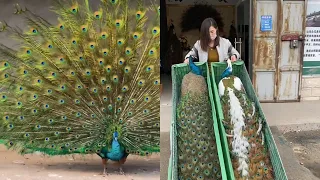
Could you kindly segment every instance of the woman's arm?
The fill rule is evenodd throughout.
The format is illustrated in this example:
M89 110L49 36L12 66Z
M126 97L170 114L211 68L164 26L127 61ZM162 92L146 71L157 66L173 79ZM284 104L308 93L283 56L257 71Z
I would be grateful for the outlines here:
M185 57L185 59L189 58L189 56L193 56L199 59L198 55L198 51L197 46L198 41L197 41L189 52Z
M240 55L238 51L234 48L229 40L227 40L228 42L228 47L229 45L228 52L228 53L230 56L235 55L236 56L236 60L239 60L240 59Z

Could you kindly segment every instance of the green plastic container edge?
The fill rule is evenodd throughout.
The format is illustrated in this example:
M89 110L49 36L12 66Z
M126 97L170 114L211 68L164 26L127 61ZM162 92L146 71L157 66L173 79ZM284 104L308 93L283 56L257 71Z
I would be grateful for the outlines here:
M211 71L211 76L210 76L212 83L211 85L213 86L214 100L217 111L217 119L219 119L219 121L218 123L221 141L222 149L223 149L223 153L227 175L227 179L230 180L235 180L234 173L229 152L228 144L227 139L225 135L226 134L225 129L223 126L222 122L224 119L221 105L220 100L218 93L218 90L217 85L214 78L212 77L215 77L214 70L211 62L211 67L210 65Z
M178 101L178 99L177 94L178 90L176 82L179 82L177 81L176 72L181 68L186 68L188 64L184 64L182 63L180 64L176 64L172 66L172 115L170 131L170 148L171 152L168 169L168 180L172 180L172 179L176 180L178 179L177 174L178 176L177 167L177 150L176 152L175 144L177 144L176 134L174 134L176 131L176 124L175 126L176 118L176 105ZM208 64L203 62L196 62L195 64L205 70L206 70L207 78L207 83L212 111L213 118L214 124L214 130L219 159L222 178L224 180L228 179L227 178L227 174L226 173L224 160L222 148L220 139L220 135L218 125L217 123L216 112L213 100L212 88L211 83L209 71ZM205 66L205 69L202 67Z
M250 80L250 83L246 84L242 84L245 86L246 91L249 89L253 92L254 98L255 104L259 111L260 115L264 122L264 134L268 134L270 135L269 139L273 145L274 151L276 152L273 152L278 161L277 163L277 167L273 167L276 172L280 172L281 174L282 175L276 174L275 173L276 179L277 180L288 180L282 161L274 140L271 130L267 122L259 101L256 95L255 94L251 81L243 61L238 61L233 63L232 62L233 66L241 66L246 79ZM216 63L212 63L210 64L211 72L211 78L213 82L214 91L215 97L215 101L218 111L217 109L219 120L220 131L222 138L222 143L224 146L223 151L224 149L224 155L226 162L225 161L226 166L226 170L228 175L228 179L233 180L235 179L231 162L231 160L229 152L229 148L226 142L227 142L226 134L225 133L225 129L222 123L224 119L219 94L218 96L218 91L217 84L215 78L215 71L214 67L226 68L226 63L224 62L220 62ZM268 146L269 152L270 150Z

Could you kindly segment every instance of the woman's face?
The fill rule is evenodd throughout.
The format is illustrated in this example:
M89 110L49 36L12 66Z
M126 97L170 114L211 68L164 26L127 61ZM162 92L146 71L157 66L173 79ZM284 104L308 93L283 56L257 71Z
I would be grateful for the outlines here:
M216 31L218 30L212 26L209 28L209 32L211 40L215 40L215 39L217 36Z

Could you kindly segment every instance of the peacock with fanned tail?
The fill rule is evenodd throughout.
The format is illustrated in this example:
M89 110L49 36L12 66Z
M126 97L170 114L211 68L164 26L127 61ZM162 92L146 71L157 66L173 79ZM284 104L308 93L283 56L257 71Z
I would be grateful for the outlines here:
M88 0L81 2L73 1L69 3L56 0L53 11L57 13L59 25L53 25L44 19L25 8L21 8L17 3L15 13L24 15L29 28L26 32L12 27L3 21L0 25L0 30L11 32L16 39L20 40L22 45L19 50L10 49L4 45L0 45L0 81L1 85L0 106L0 139L4 139L8 148L16 149L23 154L39 151L49 155L88 154L97 153L102 159L105 174L107 159L118 161L121 166L129 154L148 155L155 152L159 152L160 130L160 76L159 72L160 38L160 7L154 3L148 7L141 1L136 2L138 8L129 7L129 0L101 0L101 5L97 11L93 11L89 5ZM153 20L147 17L154 16ZM120 172L123 172L120 165Z

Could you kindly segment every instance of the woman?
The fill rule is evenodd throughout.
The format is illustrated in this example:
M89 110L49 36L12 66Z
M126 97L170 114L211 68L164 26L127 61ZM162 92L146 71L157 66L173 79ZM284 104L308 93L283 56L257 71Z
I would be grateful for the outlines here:
M219 36L219 32L217 24L214 19L210 18L206 18L202 23L200 31L200 40L197 41L194 45L194 46L189 53L185 56L185 60L184 63L188 63L189 61L189 56L193 56L198 58L200 63L201 62L222 62L228 59L229 57L232 62L239 60L240 56L238 52L232 45L228 39L223 38Z

